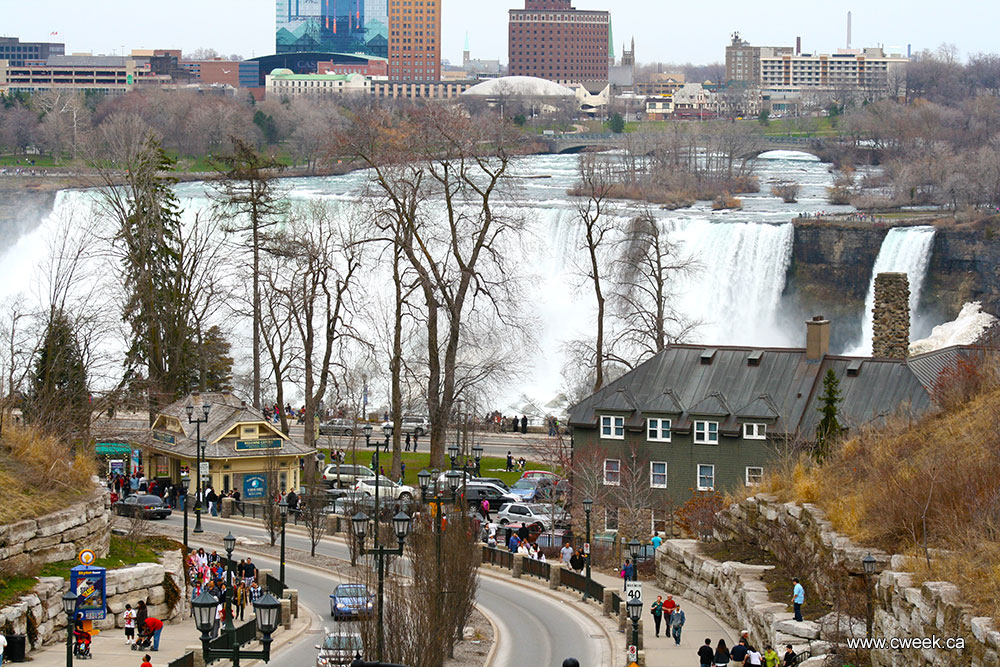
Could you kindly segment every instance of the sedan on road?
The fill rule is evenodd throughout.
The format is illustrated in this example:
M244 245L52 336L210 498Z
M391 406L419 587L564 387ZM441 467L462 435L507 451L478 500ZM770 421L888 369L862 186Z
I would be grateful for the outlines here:
M326 634L322 644L316 646L319 652L316 661L316 667L329 667L333 665L342 665L351 664L356 656L363 656L363 641L359 633L333 633L325 628Z
M171 515L171 509L160 497L153 495L132 495L114 504L114 508L117 514L121 516L140 517L148 519L165 519Z
M330 596L330 611L332 619L339 620L357 618L370 614L374 606L373 597L364 584L339 584Z

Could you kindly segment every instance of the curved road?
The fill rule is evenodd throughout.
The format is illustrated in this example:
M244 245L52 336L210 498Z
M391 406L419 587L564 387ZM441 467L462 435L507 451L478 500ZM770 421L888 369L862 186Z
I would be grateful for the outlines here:
M559 667L565 657L573 656L590 665L608 664L611 658L611 649L596 621L572 605L522 586L484 575L479 580L477 604L498 626L500 635L494 664L503 666L517 664ZM329 617L329 594L337 581L335 577L309 568L300 568L291 563L286 563L286 580L289 586L298 590L301 603L322 617L313 623L312 631L332 626L333 622ZM227 532L265 542L267 538L265 528L245 524L241 521L227 521L203 516L203 524L206 530L223 534ZM310 666L315 664L315 645L323 635L318 633L305 635L288 653L282 652L282 665ZM342 541L325 538L317 547L317 553L349 561L349 549ZM285 533L288 547L308 551L310 546L308 538L292 530ZM254 560L277 571L277 561L254 556ZM182 516L175 513L168 521L179 528L182 524ZM189 539L200 546L202 542L193 533ZM213 547L221 553L221 544ZM239 546L233 556L239 557Z

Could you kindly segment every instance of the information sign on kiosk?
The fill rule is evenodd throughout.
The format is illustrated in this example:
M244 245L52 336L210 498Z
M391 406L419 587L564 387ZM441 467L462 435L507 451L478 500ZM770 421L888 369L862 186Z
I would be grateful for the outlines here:
M70 588L77 598L76 610L78 614L82 615L83 620L103 620L106 616L106 570L102 567L82 564L72 568L70 572ZM86 562L93 563L95 559L93 551L85 550L78 555L81 563Z

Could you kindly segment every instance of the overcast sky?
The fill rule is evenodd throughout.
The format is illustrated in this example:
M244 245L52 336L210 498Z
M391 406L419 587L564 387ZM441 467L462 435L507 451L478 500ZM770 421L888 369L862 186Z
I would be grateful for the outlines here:
M846 10L853 9L853 46L913 46L914 51L953 42L963 56L983 51L1000 51L995 32L1000 21L1000 3L993 0L957 0L944 4L930 0L890 0L859 2L854 8L840 3L804 3L799 0L669 2L665 0L575 0L577 9L611 9L617 55L623 42L635 37L638 61L705 63L724 60L724 47L734 29L754 45L794 45L795 36L803 37L803 50L829 52L846 45ZM209 46L226 55L235 53L247 57L274 53L275 0L177 0L143 3L132 0L0 0L0 34L28 41L58 41L66 43L68 53L86 51L108 54L136 48L179 48L186 52ZM443 57L460 63L465 34L469 32L474 57L507 59L506 10L524 5L517 0L444 0Z

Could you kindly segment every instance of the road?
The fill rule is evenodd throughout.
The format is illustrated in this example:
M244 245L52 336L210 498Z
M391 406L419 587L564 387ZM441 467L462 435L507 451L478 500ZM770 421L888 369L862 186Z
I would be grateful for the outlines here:
M488 576L480 576L477 604L497 624L500 634L496 658L493 664L501 666L519 664L559 667L565 657L574 656L591 664L607 664L611 651L597 623L571 605L525 587ZM321 616L321 620L314 622L313 631L333 624L329 616L329 594L336 582L335 577L313 570L286 563L286 579L289 586L298 589L301 603ZM315 645L322 634L307 634L303 639L281 656L280 665L310 667L315 664ZM223 534L230 531L235 535L266 541L266 531L260 527L206 517L202 520L206 530ZM349 550L343 542L325 537L316 552L345 560L349 559ZM308 551L310 545L306 537L291 531L285 534L288 547ZM277 564L274 560L253 556L254 560L277 571ZM175 513L167 522L177 526L182 526L182 516ZM222 545L206 545L221 551ZM239 547L233 556L239 557ZM604 660L594 660L601 655Z
M509 450L515 458L523 456L527 459L536 458L538 447L555 441L542 433L514 434L482 433L476 432L473 440L484 448L484 456L504 458ZM360 450L365 448L363 436L352 437L348 436L324 436L320 437L320 446L324 448L342 448L349 451L355 445ZM292 425L290 428L290 435L298 441L304 438L304 426ZM422 436L418 443L419 451L427 452L429 447L429 436ZM450 443L455 441L455 431L447 431L446 442ZM381 435L375 432L372 439L382 441Z

